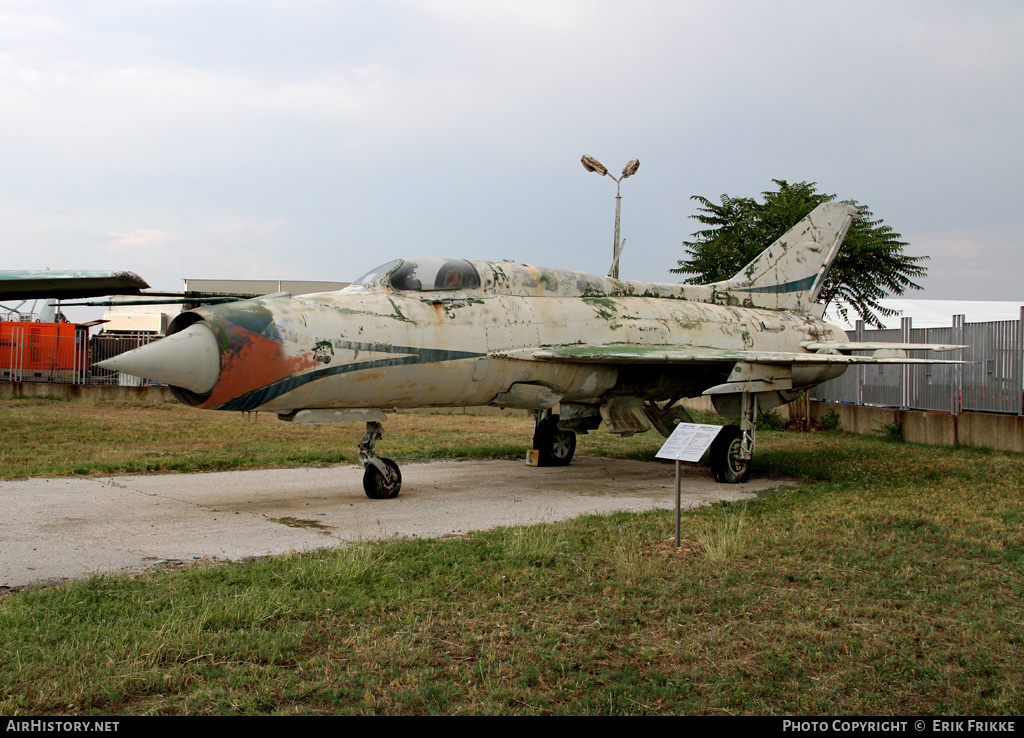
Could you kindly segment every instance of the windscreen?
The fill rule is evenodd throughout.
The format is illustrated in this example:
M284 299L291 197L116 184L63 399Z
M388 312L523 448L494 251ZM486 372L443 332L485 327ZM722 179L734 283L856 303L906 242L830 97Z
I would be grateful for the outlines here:
M383 265L379 266L352 282L353 285L367 285L383 276L389 273L402 263L402 260L392 260Z

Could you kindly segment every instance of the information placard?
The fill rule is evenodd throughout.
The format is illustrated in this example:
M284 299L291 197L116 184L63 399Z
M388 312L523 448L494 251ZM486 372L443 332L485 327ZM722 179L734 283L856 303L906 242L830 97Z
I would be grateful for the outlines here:
M679 461L698 462L704 453L711 444L723 426L706 424L684 423L679 423L656 455L657 458L670 459Z

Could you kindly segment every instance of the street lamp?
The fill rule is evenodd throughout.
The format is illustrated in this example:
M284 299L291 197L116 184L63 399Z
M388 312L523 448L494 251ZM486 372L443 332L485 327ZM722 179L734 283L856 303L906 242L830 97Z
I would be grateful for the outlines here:
M613 261L608 276L618 279L619 273L619 258L625 242L620 242L620 224L621 196L620 191L621 181L633 175L638 170L639 162L637 158L632 159L625 165L619 178L612 176L604 166L592 156L584 155L581 160L584 168L588 171L611 177L617 184Z

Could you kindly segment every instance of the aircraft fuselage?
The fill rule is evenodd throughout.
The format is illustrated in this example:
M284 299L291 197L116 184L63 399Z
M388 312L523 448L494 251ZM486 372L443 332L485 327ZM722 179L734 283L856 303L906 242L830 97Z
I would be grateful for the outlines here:
M805 314L699 301L716 297L700 288L623 282L565 271L502 263L471 262L482 278L478 289L425 291L395 290L382 282L298 297L274 296L196 310L178 317L172 331L200 321L214 333L219 352L219 376L211 392L177 391L180 399L198 407L227 410L263 410L283 414L306 408L401 408L486 405L540 409L558 402L598 404L605 395L628 394L652 400L695 395L723 380L728 371L719 365L685 371L531 360L527 353L540 347L592 344L643 346L690 346L732 350L802 352L801 341L846 339L841 331ZM817 383L840 373L843 367L794 367L793 387Z

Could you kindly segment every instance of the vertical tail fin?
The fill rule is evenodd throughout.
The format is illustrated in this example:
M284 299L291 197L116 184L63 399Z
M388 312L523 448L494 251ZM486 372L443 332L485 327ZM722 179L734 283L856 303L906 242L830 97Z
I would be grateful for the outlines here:
M830 267L854 218L860 212L856 206L843 202L828 202L820 205L765 250L731 279L711 284L718 292L729 292L736 296L741 304L764 308L808 311L814 303Z

